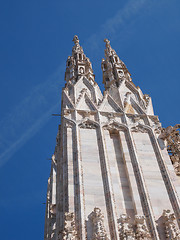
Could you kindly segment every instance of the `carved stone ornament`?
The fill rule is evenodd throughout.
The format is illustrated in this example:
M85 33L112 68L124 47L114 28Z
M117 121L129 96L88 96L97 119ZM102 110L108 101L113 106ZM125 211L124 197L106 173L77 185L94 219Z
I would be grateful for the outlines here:
M172 212L169 210L164 210L162 215L163 219L163 220L165 227L166 238L170 240L180 240L180 231L178 230L175 222L176 220L174 213L170 213Z
M79 124L80 128L92 129L96 129L97 127L97 125L93 122L88 120L84 122L83 121L80 125Z
M132 114L134 115L127 115L128 118L131 123L131 124L139 122L141 119L141 117L135 114L136 115Z
M137 132L146 133L148 132L148 130L144 128L140 125L138 125L131 128L132 133L133 132Z
M115 119L115 115L113 113L109 113L107 116L109 122L111 122Z
M164 140L166 140L167 144L167 149L170 156L170 158L174 167L175 172L179 177L180 175L180 135L178 129L180 128L180 124L176 124L174 127L170 126L165 129L166 128L162 128L161 135L158 137Z
M86 119L90 118L91 112L89 111L83 111L82 114L84 120L88 120Z
M124 107L125 109L127 105L130 104L130 100L131 92L127 92L125 95L124 103Z
M109 124L104 126L103 129L105 129L111 131L118 131L122 130L122 127L117 124L114 122Z
M85 68L81 67L79 69L79 74L84 74L84 69Z
M88 96L87 90L88 89L84 88L80 91L79 97L77 98L76 105L78 104L80 100L83 95L83 94L85 91Z
M70 114L71 114L71 110L67 109L64 109L64 115L67 116Z
M106 232L104 225L104 217L102 213L100 208L95 207L93 211L89 216L90 221L91 220L93 227L93 232L92 239L90 240L109 240L109 239Z
M56 204L50 204L50 209L51 217L54 217L56 214Z
M66 128L72 128L73 126L73 124L71 122L67 121L66 122Z
M78 240L77 233L75 225L74 213L72 213L66 212L65 215L64 230L62 236L62 240Z
M160 122L158 116L150 116L150 118L154 123L155 124L160 124Z
M120 240L135 240L135 235L134 230L132 224L128 223L130 222L130 217L125 214L122 214L118 220L118 224L119 236Z
M154 132L157 134L160 134L161 132L161 127L158 127L158 126L154 128Z
M135 233L136 231L136 237L135 239L141 240L145 239L143 240L148 240L152 239L148 229L146 223L145 217L141 215L136 215L135 218L135 224L136 228Z
M83 52L83 50L79 43L79 39L77 35L75 35L73 39L75 45L74 45L72 49L72 53Z
M152 128L153 128L155 133L157 134L161 134L161 131L162 127L160 122L158 116L151 116L149 117L152 122Z
M172 162L176 175L180 176L180 157L176 154L174 154L170 156L170 158Z
M144 94L143 98L145 102L145 108L147 108L149 104L150 100L150 96L148 94Z

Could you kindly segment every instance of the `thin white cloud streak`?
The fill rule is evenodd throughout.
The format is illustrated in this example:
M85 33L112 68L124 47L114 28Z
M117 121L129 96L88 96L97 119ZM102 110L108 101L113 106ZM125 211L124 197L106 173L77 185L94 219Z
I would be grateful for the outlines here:
M34 88L24 100L15 107L0 123L0 167L4 165L11 156L24 144L41 128L51 119L51 114L54 112L60 111L60 94L61 89L64 84L64 78L62 81L60 77L64 71L64 62L53 75L47 80L42 84L35 86Z
M13 155L16 151L22 147L37 131L47 123L50 118L51 113L52 113L59 108L60 112L60 93L61 89L64 84L64 79L61 78L64 76L65 63L63 62L55 73L47 80L43 84L37 85L31 93L9 114L0 122L0 167L4 165ZM124 8L119 10L112 18L108 19L105 23L101 28L98 34L94 34L89 37L85 43L87 45L93 50L97 49L98 41L102 41L102 36L106 35L115 34L116 30L121 27L125 25L127 21L133 20L133 19L148 1L144 0L139 0L137 1L130 1L126 4Z
M124 25L125 26L129 21L133 21L134 18L140 10L146 6L147 8L147 0L141 0L135 1L137 0L131 0L133 1L129 1L129 3L121 10L120 8L119 12L118 10L114 17L106 21L103 27L102 33L106 34L115 34L118 27L119 29L120 25Z
M128 23L132 22L134 20L141 10L143 10L152 6L154 1L149 2L146 0L130 0L124 7L124 8L118 10L115 15L111 18L106 20L104 24L103 24L98 32L98 33L93 34L88 40L88 45L91 49L92 50L99 49L99 39L101 39L101 43L103 38L108 37L110 36L112 40L114 35L118 35L121 30L121 34L127 29L123 29L123 27L127 28ZM122 27L122 29L119 28ZM118 29L118 34L117 32Z
M55 105L47 111L35 121L31 123L33 124L23 133L19 137L15 142L10 144L9 146L0 156L1 161L0 162L0 167L16 152L20 147L24 145L27 141L28 140L36 134L37 130L39 130L49 121L51 113L58 109L59 105L59 103Z

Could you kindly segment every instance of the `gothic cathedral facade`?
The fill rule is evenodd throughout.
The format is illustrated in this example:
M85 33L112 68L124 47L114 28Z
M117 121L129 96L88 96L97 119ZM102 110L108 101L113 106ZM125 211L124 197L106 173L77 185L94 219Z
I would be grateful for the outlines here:
M105 38L105 57L102 61L103 81L106 90L102 94L95 80L91 63L79 43L79 39L75 35L72 55L67 58L65 77L66 84L62 91L61 116L61 122L57 136L57 142L52 159L51 172L48 182L44 240L98 240L151 239L155 240L174 239L180 239L180 163L180 138L177 130L180 125L163 129L158 117L154 115L152 103L150 96L142 93L141 89L133 84L129 71L112 48L109 41Z

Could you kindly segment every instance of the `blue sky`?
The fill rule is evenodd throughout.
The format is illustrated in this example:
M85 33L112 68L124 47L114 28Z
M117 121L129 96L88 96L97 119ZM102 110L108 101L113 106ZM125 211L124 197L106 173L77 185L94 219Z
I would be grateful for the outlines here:
M61 90L64 85L65 60L71 53L73 35L78 34L85 53L90 59L92 63L97 82L103 91L101 65L101 60L104 56L104 44L103 39L107 37L119 56L125 63L132 75L133 82L141 88L144 93L150 94L153 102L155 113L160 119L164 127L175 124L180 122L179 104L180 100L180 12L180 0L147 0L107 1L97 0L86 1L35 0L28 1L22 0L1 0L0 15L0 28L1 32L0 41L0 78L1 82L0 95L0 189L1 193L0 202L0 210L1 214L0 223L1 227L0 234L2 239L15 240L43 239L45 206L47 181L50 170L50 158L54 151L56 135L60 119L50 114L60 112Z

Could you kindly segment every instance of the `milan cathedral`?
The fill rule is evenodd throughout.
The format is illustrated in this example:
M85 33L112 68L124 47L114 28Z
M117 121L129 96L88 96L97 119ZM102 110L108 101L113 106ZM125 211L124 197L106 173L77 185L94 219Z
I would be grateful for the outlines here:
M158 116L154 115L152 101L149 95L143 94L140 88L134 84L127 68L112 48L109 40L105 38L105 57L102 61L103 82L105 89L103 95L95 79L91 63L79 43L78 37L74 36L74 45L72 49L72 55L67 58L65 77L66 84L62 91L61 116L61 123L57 134L55 151L52 157L51 171L48 182L44 240L124 240L145 239L162 240L169 239L180 240L180 137L179 133L180 123L173 127L162 128Z

